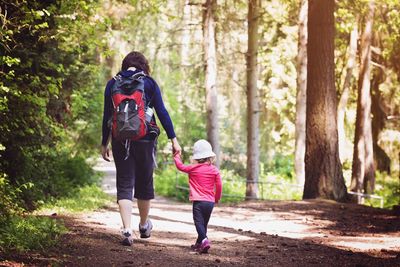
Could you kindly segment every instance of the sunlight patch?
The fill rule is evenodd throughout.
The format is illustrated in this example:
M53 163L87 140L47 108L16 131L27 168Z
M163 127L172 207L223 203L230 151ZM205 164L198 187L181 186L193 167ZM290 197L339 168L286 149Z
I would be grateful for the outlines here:
M357 249L362 251L387 249L388 250L396 250L400 251L400 237L335 237L335 240L329 241L328 244L337 247L343 247Z

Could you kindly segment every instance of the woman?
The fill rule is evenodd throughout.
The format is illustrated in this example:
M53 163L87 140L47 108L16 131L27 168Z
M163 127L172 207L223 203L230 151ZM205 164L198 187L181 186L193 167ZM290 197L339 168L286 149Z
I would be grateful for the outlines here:
M124 144L120 141L118 141L112 136L109 122L113 115L114 110L112 99L111 89L115 81L113 78L107 84L104 95L104 106L102 132L102 156L104 160L109 161L109 152L108 143L111 138L113 156L116 168L117 200L123 225L122 234L122 244L129 246L133 244L133 239L131 225L132 201L133 197L137 199L137 203L140 217L139 230L141 238L149 238L153 226L148 217L150 208L150 200L154 198L153 175L156 144L156 138L149 134L142 138L136 141L132 141L127 154ZM145 73L144 82L144 90L146 101L150 108L154 108L159 119L163 127L172 143L172 148L174 153L180 152L181 148L176 137L171 119L164 105L160 90L156 82L149 76L150 72L149 64L144 55L137 51L133 51L126 56L122 62L122 67L119 73L122 77L129 77L141 71ZM151 118L155 123L155 116ZM134 188L134 196L131 195Z

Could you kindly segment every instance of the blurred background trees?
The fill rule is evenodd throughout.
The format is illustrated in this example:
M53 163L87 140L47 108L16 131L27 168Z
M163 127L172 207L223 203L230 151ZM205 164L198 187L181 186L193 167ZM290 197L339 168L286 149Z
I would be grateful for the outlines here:
M1 2L0 136L0 186L2 215L20 207L32 209L48 199L66 194L78 187L97 181L86 159L97 155L100 142L104 87L106 82L119 70L122 58L131 50L140 50L150 61L153 76L158 82L184 152L184 160L188 163L192 144L199 138L211 138L206 129L217 123L216 139L219 145L220 165L224 179L226 200L231 200L228 195L245 198L248 172L248 152L248 105L247 101L248 67L246 61L250 51L257 54L256 85L256 104L258 140L255 145L259 152L255 170L258 177L258 197L266 199L301 199L305 178L301 166L304 161L304 153L295 149L305 149L305 135L296 141L296 132L306 118L297 118L305 109L305 99L299 100L300 87L304 87L304 56L304 27L304 1L284 0L258 1L257 45L254 52L249 49L249 5L254 1L236 0L205 1L195 0L157 1L115 0L79 1L33 1L15 0ZM353 191L374 193L384 197L386 208L398 203L399 189L400 117L400 50L400 4L395 0L376 0L370 36L370 77L371 123L375 185L365 191L364 184ZM357 115L358 86L362 69L362 40L369 15L369 1L353 0L349 1L336 1L334 8L334 71L335 97L339 104L337 111L328 110L331 118L337 117L341 170L346 186L350 191ZM168 163L171 159L169 143L163 133L159 139L158 169L156 175L156 188L159 193L185 198L185 192L176 191L175 183L186 184L186 177L180 174ZM215 39L215 59L206 56L207 38ZM214 29L205 34L206 16L213 16ZM206 99L210 92L216 104L208 105ZM217 118L210 118L209 110L215 107ZM213 91L206 91L207 79L211 82ZM214 68L215 80L206 75ZM301 171L295 172L295 163Z

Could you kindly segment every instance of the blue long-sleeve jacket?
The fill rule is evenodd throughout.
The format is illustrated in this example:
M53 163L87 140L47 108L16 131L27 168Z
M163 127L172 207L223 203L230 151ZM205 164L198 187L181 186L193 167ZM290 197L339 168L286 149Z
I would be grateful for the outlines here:
M144 82L144 89L146 100L150 107L153 107L163 127L166 132L169 139L176 137L174 130L173 124L168 112L165 107L162 97L160 89L155 80L148 76L146 76ZM104 94L104 105L102 127L102 145L106 145L111 133L108 123L112 117L113 111L113 105L111 95L111 89L113 84L115 80L111 79L107 83ZM119 73L123 76L129 77L139 70L133 71L129 70L127 71L123 71Z

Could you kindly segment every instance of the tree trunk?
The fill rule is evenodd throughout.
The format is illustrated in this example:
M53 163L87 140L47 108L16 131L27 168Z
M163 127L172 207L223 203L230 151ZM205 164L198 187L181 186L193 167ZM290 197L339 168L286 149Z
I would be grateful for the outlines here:
M205 76L206 98L207 124L207 137L211 144L216 155L216 165L219 166L220 150L219 142L218 123L217 89L216 85L217 77L216 44L215 37L215 18L216 0L206 0L204 7L203 21L204 49L205 61L206 65Z
M259 16L260 0L248 0L248 50L246 56L247 74L247 155L247 176L246 199L258 198L259 158L259 97L257 87L258 74L257 61L257 57L259 38L258 32Z
M379 139L379 135L385 127L386 121L387 116L381 105L381 95L379 90L379 86L384 80L384 73L382 69L378 69L374 74L371 82L371 88L372 92L371 99L371 112L373 116L372 119L372 127L373 149L374 153L375 165L378 170L382 172L384 171L390 174L391 159L384 150L380 147L378 143Z
M361 64L358 85L358 92L357 109L355 134L352 170L351 191L358 192L362 192L363 188L365 193L373 192L375 180L375 171L373 159L373 146L371 124L371 99L370 94L371 52L372 29L374 12L374 1L370 1L370 8L361 42ZM360 202L361 198L358 198L358 202Z
M339 100L338 107L338 120L337 118L338 124L339 148L339 153L341 162L349 158L347 151L347 147L349 147L350 141L346 138L345 131L345 112L350 92L351 81L353 74L353 70L355 66L356 60L357 50L358 28L356 23L350 35L350 39L348 51L348 59L346 68L346 72L343 84L343 88L342 93Z
M347 200L347 192L342 172L338 149L337 114L337 103L334 76L334 0L328 0L324 1L316 0L309 0L308 27L308 43L307 52L308 64L307 71L306 142L305 165L305 184L304 188L303 199L320 198L333 199L337 201L343 201Z
M189 71L191 66L190 55L190 45L192 37L190 31L189 24L191 21L191 7L189 4L189 0L185 0L183 4L182 13L182 24L180 54L181 65L180 68L181 71L180 84L179 83L180 89L177 93L177 98L180 104L179 107L179 111L181 115L181 123L182 129L189 129L191 119L189 105L190 100L187 96L190 89L189 76Z
M182 23L183 23L182 29L181 42L182 42L181 49L181 65L184 69L184 72L186 72L186 68L190 66L190 46L191 38L190 34L189 25L191 19L190 14L190 2L189 0L185 0L184 2ZM183 77L183 80L186 80L185 77Z
M306 97L307 75L307 22L308 4L308 0L302 0L300 4L298 38L297 74L297 84L296 107L296 120L295 143L295 171L298 185L304 185L305 175L304 165L305 143L306 106Z
M374 162L374 166L376 166L376 169L382 172L386 171L389 175L391 171L391 160L385 151L385 150L380 147L378 142L381 131L385 128L387 117L384 104L382 100L380 89L380 85L385 82L386 77L385 60L380 53L374 53L370 56L372 57L372 61L377 63L379 67L375 69L372 76L371 85L371 101L372 127L372 131ZM383 45L380 41L375 44L374 43L371 45L378 47L383 48ZM379 33L375 35L377 40L381 40Z

